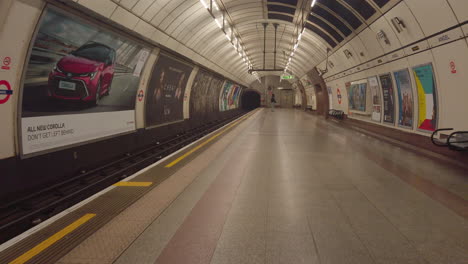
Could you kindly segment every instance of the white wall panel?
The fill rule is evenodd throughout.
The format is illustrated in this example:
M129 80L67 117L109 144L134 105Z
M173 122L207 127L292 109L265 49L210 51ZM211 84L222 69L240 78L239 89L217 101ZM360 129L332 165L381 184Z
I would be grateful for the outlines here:
M117 4L114 3L110 0L98 0L100 1L92 0L79 0L78 3L108 18L110 18L110 17L117 8Z
M423 32L419 24L416 20L408 7L405 2L402 2L389 11L385 16L385 17L390 24L392 19L397 18L403 23L405 27L401 27L402 32L396 34L402 45L405 46L416 41L421 39L425 37Z
M446 45L433 49L434 62L437 75L436 76L437 88L439 96L439 127L452 127L459 130L468 130L468 123L467 119L468 113L468 105L467 101L468 95L468 91L467 87L468 81L468 46L464 40L460 40L449 45ZM455 63L455 69L452 69L451 62Z
M359 37L354 37L349 43L357 53L356 55L359 59L361 63L363 63L371 59L371 57L369 57L369 53Z
M379 38L378 41L383 49L385 53L387 53L397 49L401 47L401 44L395 33L393 29L387 21L385 17L381 17L381 18L377 20L372 24L370 26L371 30L377 35L379 32L383 32L385 34L386 38Z
M30 42L44 6L46 2L39 0L32 0L28 1L15 1L9 6L8 15L5 20L0 35L0 41L1 45L0 52L0 61L3 61L5 57L11 57L10 70L0 69L0 81L4 81L8 82L13 92L9 100L0 105L0 159L11 157L18 153L17 142L17 130L18 104L20 96L20 87L24 64L29 48ZM0 99L6 99L6 95L0 95ZM5 90L5 84L0 89Z
M426 36L428 36L458 24L454 14L451 9L446 0L404 0L417 20Z
M368 28L364 29L359 35L359 37L366 48L368 55L369 59L375 58L384 54L384 50L382 48L380 44L377 40L377 33Z
M460 23L464 22L468 20L468 1L464 0L448 0L449 3L459 22Z

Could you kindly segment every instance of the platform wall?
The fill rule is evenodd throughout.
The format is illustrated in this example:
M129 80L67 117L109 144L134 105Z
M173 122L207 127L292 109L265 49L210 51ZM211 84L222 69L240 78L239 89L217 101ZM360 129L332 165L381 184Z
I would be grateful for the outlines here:
M128 12L119 8L111 1L67 1L16 0L0 2L1 14L6 14L0 21L0 113L0 172L0 198L6 201L73 175L80 171L103 163L117 156L133 151L160 139L209 122L235 116L240 112L240 99L244 86L192 58L188 58L186 52L180 53L180 47L171 49L159 42L169 43L162 34L148 34L145 27ZM82 39L89 35L90 40L102 43L107 38L106 44L115 50L114 77L110 84L110 95L102 95L100 102L80 105L72 109L67 108L61 109L67 102L48 100L47 95L50 91L50 74L57 74L55 69L66 56L73 58L70 53L86 44L84 40L70 37L77 29L84 30L80 34ZM206 84L217 91L209 94L206 85L197 84L197 74L201 70L211 76ZM221 89L224 83L232 83L234 88L223 98ZM43 140L28 149L28 137ZM149 122L147 115L165 115ZM219 109L219 102L224 98L227 109ZM66 19L61 18L53 22L57 14L64 15ZM76 136L72 137L63 131L74 131ZM164 56L170 60L158 65ZM74 29L64 32L58 31L68 27ZM44 27L55 24L48 32ZM208 96L211 102L200 101ZM149 104L156 106L148 110ZM161 66L166 73L161 74Z
M436 128L453 128L457 130L468 130L466 119L468 108L466 101L468 94L467 84L468 80L468 47L467 43L468 27L466 1L460 0L442 0L438 1L416 0L403 0L341 47L331 54L327 68L326 61L318 65L319 69L329 68L324 77L328 90L331 90L331 104L334 109L345 111L349 118L375 123L391 128L427 136ZM386 86L386 99L388 99L388 85L393 87L394 120L384 120L384 110L382 85ZM410 81L402 86L406 96L400 103L398 89L400 82L395 73L401 70L409 71ZM367 83L366 100L359 96L359 90L355 87L361 82ZM369 86L373 77L377 77L375 96ZM400 33L391 21L397 17L404 26L399 26ZM380 76L389 74L391 83L383 84ZM355 96L351 101L348 92L351 90ZM380 98L376 103L372 98L376 96ZM379 32L385 34L385 38L379 37ZM400 119L401 112L405 112L404 116ZM366 101L354 103L354 99L358 101ZM435 83L431 85L429 79ZM412 100L407 99L412 96Z

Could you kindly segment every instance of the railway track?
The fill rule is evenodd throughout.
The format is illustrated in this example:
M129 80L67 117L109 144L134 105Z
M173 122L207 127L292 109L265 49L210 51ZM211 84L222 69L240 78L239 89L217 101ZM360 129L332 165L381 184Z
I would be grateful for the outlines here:
M104 165L88 170L83 170L72 176L66 180L4 205L0 205L0 243L3 243L51 217L61 212L113 184L162 159L189 144L219 128L246 113L242 113L231 118L211 122L198 127L178 134L170 137L164 138L153 144L132 153L127 153Z

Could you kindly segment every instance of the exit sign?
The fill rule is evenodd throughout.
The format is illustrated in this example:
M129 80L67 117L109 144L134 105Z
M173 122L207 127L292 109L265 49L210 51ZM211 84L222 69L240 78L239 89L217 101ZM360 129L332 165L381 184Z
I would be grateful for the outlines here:
M280 77L282 78L280 79L285 80L294 79L294 76L290 75L284 75Z

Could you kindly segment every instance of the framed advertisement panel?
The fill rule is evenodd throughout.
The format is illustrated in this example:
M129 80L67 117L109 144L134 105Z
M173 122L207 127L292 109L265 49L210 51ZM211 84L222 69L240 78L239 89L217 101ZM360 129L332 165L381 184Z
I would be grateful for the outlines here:
M135 103L140 81L140 75L149 56L149 48L132 39L54 7L48 7L44 12L31 45L27 64L23 78L22 96L20 106L20 129L21 155L28 155L65 148L118 134L135 131Z
M226 81L222 90L221 91L219 98L219 111L223 112L224 111L236 109L239 107L240 94L241 94L242 89L240 86L229 81Z
M371 120L375 121L376 122L381 122L382 114L382 110L381 95L380 88L378 80L376 76L368 77L368 81L371 94L372 106L372 113Z
M414 124L414 99L412 87L410 74L408 69L404 69L394 73L395 81L397 86L398 94L399 105L398 124L401 127L412 129Z
M380 75L379 78L381 84L383 96L383 122L386 123L395 125L395 93L392 79L392 75L389 73L386 74Z
M200 69L197 74L194 80L191 91L190 100L190 115L196 117L204 116L208 111L210 101L211 103L211 99L209 96L210 88L210 84L212 81L212 74L204 69Z
M176 122L183 121L183 107L185 90L186 88L188 79L194 67L170 55L161 53L154 67L147 91L147 97L145 111L146 126L150 128Z
M351 112L365 113L367 110L367 86L368 84L366 78L365 80L355 81L350 83L349 87L347 87L348 98L349 108Z
M437 128L437 115L438 111L437 104L437 90L434 75L432 63L429 63L412 68L413 73L416 81L416 85L418 97L418 114L417 129L422 131L429 132L434 132Z

